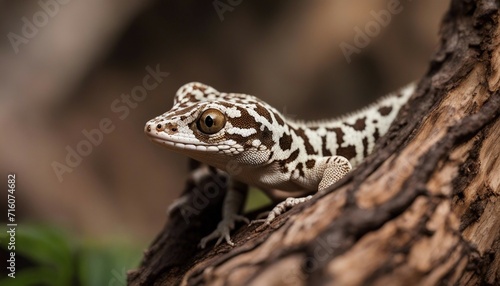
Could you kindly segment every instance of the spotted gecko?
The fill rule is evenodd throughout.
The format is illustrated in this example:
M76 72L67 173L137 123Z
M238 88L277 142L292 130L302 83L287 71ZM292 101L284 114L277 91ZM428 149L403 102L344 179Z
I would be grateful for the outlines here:
M220 92L205 84L194 82L183 85L177 92L172 109L146 123L144 131L151 141L216 168L228 177L228 190L224 200L223 219L212 233L202 239L200 245L203 249L209 241L218 238L216 245L224 239L229 245L234 245L229 235L237 221L249 222L247 218L237 213L244 200L244 190L250 185L261 188L270 196L276 198L276 189L288 193L300 191L299 197L288 197L274 208L262 222L269 224L287 209L311 199L313 193L323 191L343 177L371 153L378 138L386 133L399 110L413 93L415 86L410 85L393 94L384 97L375 103L356 112L336 119L308 122L293 120L285 117L276 109L254 96L245 94ZM207 165L202 165L195 174L199 177L208 172ZM234 172L236 164L238 172Z

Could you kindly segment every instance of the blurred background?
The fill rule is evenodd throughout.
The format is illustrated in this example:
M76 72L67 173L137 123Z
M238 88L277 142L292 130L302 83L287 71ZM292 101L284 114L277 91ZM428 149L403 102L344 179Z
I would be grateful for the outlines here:
M379 97L423 76L438 44L439 25L450 1L381 1L269 1L217 0L213 1L74 0L0 1L0 97L0 175L6 186L8 174L16 174L15 206L17 243L16 279L2 280L8 274L2 266L0 284L23 285L124 285L125 270L137 265L143 252L162 228L166 220L165 209L181 193L187 174L187 159L151 143L142 132L145 122L171 108L175 91L186 82L199 81L223 91L253 94L292 117L310 119L332 117L357 109ZM6 187L0 204L2 244L5 248L8 205ZM3 264L10 253L4 248L1 255ZM44 275L50 277L33 284L28 284ZM351 47L351 54L346 57L345 47ZM94 143L88 140L89 133L94 135Z

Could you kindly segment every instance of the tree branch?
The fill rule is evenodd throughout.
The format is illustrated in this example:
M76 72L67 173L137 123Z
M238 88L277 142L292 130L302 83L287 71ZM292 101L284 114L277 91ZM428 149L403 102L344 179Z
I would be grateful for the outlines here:
M500 216L500 181L496 170L500 170L500 147L496 141L500 138L500 75L500 27L498 23L499 2L492 0L462 1L455 0L443 21L441 45L430 64L429 71L419 83L417 91L400 113L386 136L380 139L374 152L365 162L325 193L316 195L313 200L294 208L274 221L272 226L258 233L255 226L244 226L234 235L235 247L223 245L207 250L195 250L193 245L217 223L219 205L209 206L187 226L180 217L173 217L147 253L139 269L129 274L130 285L156 284L215 285L287 285L320 285L409 284L433 285L440 284L500 284Z

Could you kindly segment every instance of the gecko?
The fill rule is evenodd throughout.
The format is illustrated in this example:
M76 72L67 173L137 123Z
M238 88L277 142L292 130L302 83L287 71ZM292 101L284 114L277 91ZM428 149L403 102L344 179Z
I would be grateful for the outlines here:
M197 82L191 82L180 87L175 96L173 106L170 110L148 121L143 130L150 140L168 149L185 155L202 163L193 173L194 182L210 172L208 165L225 175L228 181L228 189L223 202L222 219L215 230L201 240L199 246L204 248L209 241L217 239L216 246L224 239L230 245L234 245L230 236L231 231L239 221L249 223L248 219L238 213L249 185L257 187L276 200L275 190L294 194L276 205L269 213L266 218L258 221L268 225L286 210L311 199L314 193L325 191L363 161L373 150L377 139L386 133L401 108L408 100L415 90L415 85L411 84L378 100L374 103L355 112L331 120L308 121L293 120L286 117L275 108L254 96L246 94L221 92L210 86ZM234 166L238 167L238 172L234 172Z

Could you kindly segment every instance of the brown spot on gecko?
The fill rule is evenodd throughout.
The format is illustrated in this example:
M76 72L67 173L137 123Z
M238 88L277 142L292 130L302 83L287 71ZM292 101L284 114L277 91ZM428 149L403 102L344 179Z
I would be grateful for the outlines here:
M295 133L297 136L302 138L304 142L304 146L308 155L316 155L317 153L314 149L314 147L310 144L310 140L308 136L306 135L304 130L300 128L296 129L293 129Z
M296 150L290 154L290 156L285 160L287 164L288 163L295 161L299 154L299 150L298 149Z
M365 159L368 155L368 139L366 136L365 139L364 137L362 141L363 147L363 156Z
M281 115L275 113L274 115L278 124L281 126L284 126L285 124L283 118L282 119Z
M296 168L299 172L299 175L302 177L304 177L303 164L301 163L299 163Z
M174 103L180 104L179 107L184 107L188 105L190 103L195 102L197 101L195 97L192 93L186 93L184 92L185 94L180 96L181 97L176 97ZM174 110L173 108L172 110Z
M272 157L273 158L274 153L272 150L269 154L268 159L267 161L271 161Z
M265 146L270 150L275 143L274 142L272 138L272 131L270 131L266 126L265 129L261 132L260 133L260 139L261 143ZM258 134L259 134L259 130L257 129L258 130Z
M353 129L357 131L361 131L365 129L366 127L366 117L362 117L362 118L357 119L355 123L351 125L351 124L346 123L344 124L353 128Z
M298 149L296 150L290 154L290 155L287 159L278 161L279 165L283 168L288 168L285 166L288 164L292 162L297 158L299 154L299 150ZM285 169L287 170L289 169ZM288 171L284 171L286 172Z
M392 109L392 107L390 106L383 106L379 108L378 111L382 116L386 116L391 113Z
M339 146L344 142L343 138L344 134L341 128L328 128L327 131L332 132L334 132L336 135L336 141Z
M331 151L327 148L327 143L326 141L327 137L326 135L321 137L322 139L322 156L332 156L332 155Z
M259 130L260 126L260 124L256 122L254 118L248 113L247 109L239 106L235 106L240 113L242 115L238 117L228 118L228 121L235 127L246 129L251 128L255 128L253 129ZM224 102L220 102L220 104L225 106L229 108L234 107L232 104Z
M269 123L273 124L273 120L270 113L269 113L268 109L263 106L262 105L262 104L257 102L256 105L256 109L257 113L265 118Z
M343 156L349 160L350 160L355 157L356 157L356 151L355 146L351 145L346 146L348 147L339 147L337 150L337 155Z
M207 89L206 88L205 86L193 85L192 89L195 90L199 90L203 92Z
M289 134L283 134L283 135L279 140L279 145L280 147L283 151L288 150L291 148L292 142L292 136Z
M375 128L375 132L373 134L374 141L376 141L380 136L378 129L379 128Z
M181 116L186 116L186 114L191 114L192 112L193 111L197 109L198 107L194 105L191 105L191 106L181 109L176 110L168 115L170 116L168 117Z
M315 165L315 160L309 159L311 160L306 161L306 162L305 164L308 169L310 169L314 167Z

